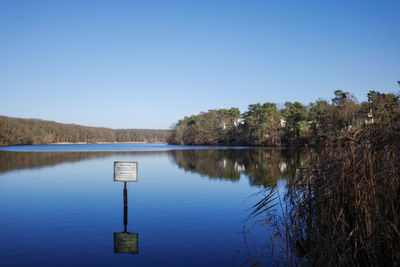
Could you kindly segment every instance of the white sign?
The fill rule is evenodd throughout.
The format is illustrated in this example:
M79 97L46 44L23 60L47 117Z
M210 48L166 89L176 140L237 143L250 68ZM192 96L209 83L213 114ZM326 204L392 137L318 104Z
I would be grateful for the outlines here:
M138 176L138 162L114 162L114 181L127 182L137 182Z

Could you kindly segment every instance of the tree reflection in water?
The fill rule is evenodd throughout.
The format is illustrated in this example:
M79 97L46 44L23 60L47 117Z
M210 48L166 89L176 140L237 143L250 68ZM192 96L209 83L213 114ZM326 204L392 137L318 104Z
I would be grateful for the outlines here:
M233 181L238 181L242 173L248 177L251 185L256 186L267 186L274 185L280 179L284 179L295 176L296 168L302 167L304 161L304 157L299 151L280 149L255 148L253 149L202 149L188 150L132 152L23 152L0 151L0 173L14 170L38 168L60 164L66 162L76 162L96 158L108 157L116 154L123 155L141 155L168 154L177 166L193 173L198 173L211 179L221 179Z
M132 152L126 151L88 151L72 152L68 151L48 152L24 152L4 151L0 151L0 173L16 170L27 169L33 169L56 165L69 162L71 163L98 158L103 158L110 157L114 155L119 155L124 156L128 155L137 156L149 156L157 154L165 154L170 152L168 151L136 151Z
M269 187L275 185L279 179L286 179L295 175L296 169L300 168L304 164L303 160L303 156L301 152L294 150L276 149L256 148L254 149L232 149L224 150L220 149L200 150L176 150L171 153L172 159L180 168L193 173L198 173L211 179L219 179L230 180L234 182L239 180L242 174L248 177L251 186L260 186Z

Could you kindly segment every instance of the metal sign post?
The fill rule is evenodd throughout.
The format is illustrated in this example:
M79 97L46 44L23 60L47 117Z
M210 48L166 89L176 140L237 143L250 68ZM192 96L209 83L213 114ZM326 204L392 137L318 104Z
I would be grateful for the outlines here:
M114 181L120 182L124 182L123 196L124 206L124 232L114 232L114 253L121 253L138 254L138 233L131 233L127 232L128 216L128 210L127 187L127 182L137 182L138 178L138 162L114 162Z
M124 182L124 189L123 193L124 199L124 232L127 232L127 221L128 223L127 215L128 211L127 210L128 203L127 198L127 189L126 182Z

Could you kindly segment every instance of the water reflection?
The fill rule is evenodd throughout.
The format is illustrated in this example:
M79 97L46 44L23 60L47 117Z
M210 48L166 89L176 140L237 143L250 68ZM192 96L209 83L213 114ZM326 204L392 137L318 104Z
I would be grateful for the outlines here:
M300 152L295 150L273 149L260 149L242 149L238 150L234 149L179 150L171 151L115 152L110 151L102 152L22 152L0 151L0 173L6 172L14 170L38 168L69 162L69 163L98 158L109 157L115 155L150 156L158 154L169 155L172 160L178 167L190 172L199 174L209 177L209 179L217 179L228 180L234 182L239 180L242 174L249 179L250 186L267 186L274 185L280 179L284 179L295 176L296 170L304 165L304 155Z
M301 152L293 150L269 149L243 149L241 150L195 150L175 151L171 154L173 160L178 166L186 171L203 175L213 179L220 179L229 180L234 182L239 180L242 174L248 177L250 184L254 186L270 186L275 184L280 179L294 177L296 170L303 165L304 158Z
M0 221L0 265L51 265L84 265L107 265L168 266L210 266L214 265L225 266L239 265L249 258L248 244L243 242L241 230L246 223L258 244L264 245L265 230L254 226L253 221L245 221L252 205L260 200L260 187L274 183L281 178L292 177L303 160L303 155L295 151L271 149L252 149L230 150L210 149L197 150L130 152L19 152L0 151L0 203L0 213L3 217ZM112 162L121 161L139 161L143 177L138 184L127 185L125 201L123 185L112 182ZM128 228L128 188L131 204L130 223ZM285 187L285 180L278 181L278 188ZM138 248L138 232L141 233L140 254ZM42 251L52 251L43 257ZM121 255L116 253L126 253L138 255ZM23 169L35 169L35 171L23 171Z
M32 169L44 167L57 165L63 163L71 163L86 160L92 159L109 157L113 155L135 155L140 156L161 154L165 154L167 152L159 151L128 152L115 152L111 151L99 152L24 152L4 151L0 151L0 173L16 170L25 169Z

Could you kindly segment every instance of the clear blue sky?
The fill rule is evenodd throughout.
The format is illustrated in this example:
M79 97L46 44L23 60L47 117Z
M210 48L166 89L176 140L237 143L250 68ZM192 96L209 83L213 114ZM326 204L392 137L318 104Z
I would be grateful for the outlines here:
M0 115L51 120L60 122L116 128L166 128L184 116L211 109L237 107L244 111L252 103L298 101L306 104L319 98L330 99L335 89L350 91L361 101L365 100L367 91L398 92L396 81L400 79L400 1L220 1L216 0L206 1L148 1L40 1L0 0Z

